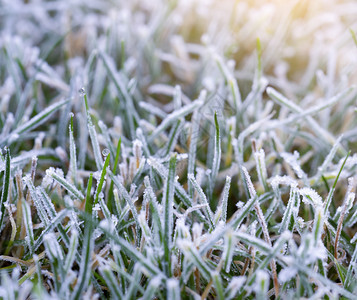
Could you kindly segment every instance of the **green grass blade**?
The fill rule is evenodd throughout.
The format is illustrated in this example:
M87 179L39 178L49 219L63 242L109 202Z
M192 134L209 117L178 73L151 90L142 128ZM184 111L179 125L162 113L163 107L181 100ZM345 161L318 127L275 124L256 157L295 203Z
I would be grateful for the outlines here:
M202 189L197 182L193 174L188 174L188 178L196 190L198 194L202 204L205 205L204 211L207 219L208 219L209 223L210 228L214 228L213 218L214 218L213 214L209 205L207 198Z
M84 199L84 197L82 193L74 186L61 176L57 174L53 168L50 168L46 170L46 175L50 176L51 177L56 181L65 189L71 194L77 198L78 200L83 201Z
M0 214L1 212L0 221L0 231L1 231L3 223L5 212L5 205L8 200L9 195L10 179L11 174L10 163L11 159L10 155L10 151L7 147L5 150L5 172L3 182L2 192L1 196L0 205Z
M29 250L31 257L34 252L35 250L35 242L33 230L33 225L31 215L31 210L29 205L26 201L22 201L22 206L24 221L27 234L27 242L29 246Z
M171 262L170 253L172 245L173 221L173 212L174 192L176 169L176 155L174 155L170 158L169 169L169 173L167 179L165 183L165 189L164 187L165 192L163 200L164 214L163 226L164 256L164 270L168 277L172 276L171 275Z
M0 141L0 145L6 142L7 141L9 145L19 139L19 137L28 132L36 128L42 124L55 112L65 105L70 101L70 99L66 99L58 102L50 106L44 110L28 121L21 125L17 128L8 136L4 139Z
M346 156L343 162L335 179L333 185L330 190L328 195L324 203L324 215L327 216L329 211L329 209L332 199L334 192L336 188L337 183L343 169L350 154L350 151Z
M212 170L210 180L210 197L212 197L212 195L217 176L219 171L221 158L221 141L220 130L217 115L216 111L214 116L215 128L215 136L214 153L212 166Z
M110 153L109 153L106 158L101 174L100 180L97 187L95 195L95 198L94 205L98 203L99 195L101 193L103 186L107 170L108 165L109 167L110 157Z
M92 253L94 245L94 238L92 237L93 227L93 221L85 221L85 228L84 232L81 259L79 273L78 281L75 287L71 298L75 300L80 299L88 284L91 276L91 261ZM86 213L91 216L92 210L92 202L91 198L90 193L92 182L92 173L88 183L87 190L85 210Z

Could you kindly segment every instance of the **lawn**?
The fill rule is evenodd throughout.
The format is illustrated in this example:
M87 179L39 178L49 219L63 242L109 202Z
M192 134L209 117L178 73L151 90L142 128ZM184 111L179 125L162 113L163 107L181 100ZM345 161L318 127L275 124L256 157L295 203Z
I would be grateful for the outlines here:
M0 299L314 299L357 299L357 207L354 202L357 179L357 87L357 4L354 0L272 1L254 0L138 0L128 1L94 0L86 1L0 0Z

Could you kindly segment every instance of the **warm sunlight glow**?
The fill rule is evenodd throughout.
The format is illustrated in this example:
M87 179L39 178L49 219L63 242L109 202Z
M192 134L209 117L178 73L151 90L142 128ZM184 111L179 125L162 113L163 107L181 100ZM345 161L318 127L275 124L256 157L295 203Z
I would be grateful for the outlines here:
M313 74L308 74L310 64L323 65L330 58L337 60L337 71L344 68L344 72L356 72L349 69L349 65L356 60L355 49L351 46L352 42L349 28L357 28L356 22L357 6L348 1L326 0L297 0L293 1L275 0L265 1L261 0L217 1L212 0L206 1L202 0L190 1L179 1L180 18L179 15L175 21L193 26L197 32L205 32L204 41L214 41L214 47L220 49L233 58L242 70L253 69L252 60L245 59L253 54L256 46L256 39L259 38L262 43L264 67L267 72L280 76L287 76L291 79L301 80L302 84L307 84ZM191 32L185 32L188 38L195 38ZM226 32L227 26L231 31Z

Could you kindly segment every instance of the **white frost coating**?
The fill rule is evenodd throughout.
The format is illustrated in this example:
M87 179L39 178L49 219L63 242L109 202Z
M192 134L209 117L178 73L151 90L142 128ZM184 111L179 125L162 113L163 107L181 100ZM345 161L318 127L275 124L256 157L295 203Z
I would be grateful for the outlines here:
M177 242L177 246L182 249L182 250L186 252L187 251L192 248L193 248L192 242L186 239L178 239Z
M265 153L263 149L259 149L261 150L254 152L254 155L256 160L258 173L261 178L261 180L265 180L267 177L267 173L265 161Z
M345 168L348 169L353 168L356 164L357 166L357 154L353 154L355 155L348 157L345 164ZM337 168L337 170L339 170L343 163L344 159L343 157L339 162Z
M354 192L350 192L347 197L347 203L346 214L348 213L351 208L352 208L355 197L355 193Z
M18 140L20 136L18 135L20 134L15 133L12 133L9 138L8 143L10 144L17 140L17 138Z
M236 207L239 209L243 207L245 203L241 201L239 201L236 203Z
M258 222L256 221L258 220L254 220L250 226L249 225L249 230L250 234L255 235Z
M295 257L291 256L285 256L284 258L284 262L289 266L293 264L294 264L295 260ZM292 240L288 241L288 243L289 249L293 249L293 251L296 251L297 250L295 242Z
M342 210L342 206L338 206L340 207L337 207L336 211L336 215L339 215L340 214Z
M102 232L99 228L96 228L93 233L93 238L96 239L100 237L103 233Z
M252 198L254 198L256 196L256 192L254 186L252 182L249 174L247 170L244 166L242 166L242 170L244 174L247 185L249 190L250 196Z
M125 178L126 179L128 175L128 169L125 163L120 163L119 165L120 175L122 178L124 183Z
M133 142L133 152L136 158L137 157L141 157L142 155L142 149L143 145L141 141L139 139L135 139Z
M57 241L57 239L54 233L49 233L44 236L44 240L46 247L47 252L50 258L54 259L63 260L63 254L59 245Z
M115 215L112 215L111 218L111 220L115 228L117 225L119 220L118 219Z
M242 224L239 228L239 232L245 233L249 230L246 229L248 229L246 225L244 224Z
M55 169L52 167L50 167L50 168L46 170L46 174L47 176L51 176L52 177L55 172Z
M289 245L285 244L284 245L280 251L280 254L285 255L287 254L288 246Z
M173 278L171 278L167 280L167 286L169 289L176 288L178 287L178 283L179 283L177 279Z
M327 256L326 248L325 247L320 239L317 244L317 247L314 248L314 257L317 259L315 260L319 259L324 260Z
M31 181L31 175L30 174L26 174L23 178L24 183L27 184L28 181Z
M194 211L198 210L202 208L205 208L209 205L207 204L198 204L200 205L196 205L187 209L186 210L184 214L180 214L176 212L174 213L181 216L185 219L188 215Z
M292 237L292 233L289 231L288 230L284 231L281 235L281 238L285 240L290 240Z
M180 287L179 280L178 280L175 278L170 278L169 280L168 278L166 285L167 283L168 298L173 300L180 299Z
M288 164L292 167L296 174L300 179L306 177L306 175L301 168L299 160L300 154L296 151L295 150L293 154L284 152L280 154Z
M59 169L55 170L57 171L55 173L53 168L50 168L46 170L46 174L49 176L50 176L61 185L68 191L80 200L81 200L85 197L83 195L78 189L63 178L63 171Z
M227 296L231 299L236 295L246 281L246 277L244 276L233 276L228 286L227 287Z
M98 196L99 199L104 199L104 193L102 192L100 192ZM103 189L105 185L103 183ZM104 181L104 183L105 183L105 182Z
M153 140L165 129L174 121L179 118L191 113L191 112L200 107L204 104L204 100L196 100L191 103L186 105L180 109L176 110L167 116L159 126L155 129L150 138L152 140Z
M223 192L223 198L220 206L218 210L217 208L217 216L220 215L221 215L221 220L225 223L226 223L227 211L227 206L229 194L230 186L231 182L231 178L230 176L226 176L226 181Z
M255 156L260 160L262 160L262 163L263 161L265 166L265 154L264 149L261 148L260 150L255 152L254 155Z
M184 218L178 218L176 222L176 226L175 230L180 238L187 239L191 240L191 237L189 229L185 224L185 222Z
M348 184L346 200L346 215L347 215L349 211L352 207L355 197L355 192L352 192L354 188L355 184L355 182L354 177L350 177L349 179L348 177Z
M101 209L101 207L99 203L98 203L94 205L93 210L94 211L100 211Z
M176 160L179 161L183 160L188 159L188 154L187 153L183 153L181 154L177 154Z
M157 287L161 284L162 278L162 276L155 276L154 278L150 280L150 286Z
M189 180L191 180L195 179L195 178L193 173L189 173L187 176Z
M64 198L64 202L68 207L72 207L74 206L74 202L69 195L65 195Z
M314 190L310 188L306 187L299 189L300 196L301 194L303 197L303 202L306 203L311 204L314 206L322 206L323 204L321 196Z
M62 177L64 177L64 173L62 169L58 168L55 169L56 174Z
M284 153L280 153L281 157L292 167L296 174L299 178L303 178L305 176L304 172L301 168L299 160L300 156L299 152L295 151L294 150L294 154L283 152Z
M357 240L357 232L356 232L352 239L350 241L351 244L354 244Z
M236 243L236 239L233 233L233 231L234 230L230 229L225 233L224 244L224 251L222 255L222 257L225 261L225 270L228 274L230 272L231 262L232 264L233 255Z
M55 151L57 155L60 159L62 161L67 161L68 159L68 157L66 151L61 147L59 146L55 148Z
M150 230L146 220L146 212L143 210L141 210L138 216L138 221L141 227L146 238L146 239L150 239Z
M6 119L5 123L2 130L2 135L7 135L11 129L12 125L13 126L15 119L13 113L9 112Z
M137 186L133 183L130 185L130 189L129 194L132 198L134 196ZM138 199L132 201L134 201L134 202Z
M325 159L323 163L318 169L316 176L316 178L320 178L321 175L327 168L331 163L337 151L340 146L340 143L342 139L343 135L342 135L340 136L339 136L329 153Z
M100 146L98 140L98 138L94 125L92 125L91 117L90 116L89 112L87 112L87 122L88 130L92 146L94 154L95 162L96 160L97 169L100 169L103 165L103 160L101 155L100 154Z
M93 173L93 178L97 180L98 182L100 180L101 176L101 172L99 171L97 171Z
M199 239L199 238L202 234L203 227L203 223L194 223L192 227L192 231L193 239L194 241L198 239Z
M279 272L279 274L278 279L280 283L284 283L287 282L295 276L297 272L297 269L292 267L287 267L285 268Z
M164 177L164 179L166 179L168 174L168 170L162 165L159 163L157 159L153 157L149 157L147 160L147 163L152 167Z
M209 206L207 198L202 189L199 185L195 179L193 174L189 172L188 177L188 178L193 185L198 194L199 197L202 204L206 204L206 208L204 211L207 217L209 218L211 225L213 225L213 221L214 217L212 212Z
M219 206L216 211L215 215L214 216L214 222L216 225L222 216L222 208L223 207Z
M291 177L286 175L282 176L277 175L268 180L268 181L271 185L273 189L277 189L280 184L286 185L288 186L297 187L298 185L297 181L292 178Z
M111 232L113 228L113 225L111 221L112 220L104 219L101 222L100 220L99 227L102 229L106 231Z
M257 270L259 271L256 271L256 278L255 282L253 286L253 290L258 294L260 295L264 295L267 293L269 285L269 274L265 271L261 270Z
M203 181L205 173L205 170L203 168L197 167L196 170L196 181L197 181L199 185L201 185Z
M73 210L70 215L71 220L70 223L72 228L73 228L79 232L81 232L81 228L80 227L82 223L83 225L84 221L79 221L76 214L75 214Z
M327 257L326 249L319 238L315 247L313 242L314 238L311 232L307 235L306 235L297 251L297 255L301 257L304 261L305 264L308 265L314 263L319 259L323 260Z
M211 92L214 91L215 87L215 82L213 78L209 76L207 76L202 79L202 84L204 88Z

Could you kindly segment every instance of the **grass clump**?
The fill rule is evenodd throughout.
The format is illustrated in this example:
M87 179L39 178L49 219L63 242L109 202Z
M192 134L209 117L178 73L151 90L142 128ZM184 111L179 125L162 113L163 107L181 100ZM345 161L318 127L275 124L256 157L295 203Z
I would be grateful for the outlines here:
M357 291L357 212L355 200L357 155L356 106L357 88L352 84L356 74L355 24L349 13L357 8L353 1L332 1L328 7L321 1L299 1L279 7L277 0L258 8L256 1L187 2L158 0L149 2L133 1L125 4L103 1L66 3L42 1L9 2L3 4L0 21L0 272L0 297L4 299L50 298L67 299L97 298L132 299L230 299L355 298ZM257 16L272 27L269 31L261 29ZM304 21L310 31L309 36L299 29ZM328 39L333 34L337 42Z

